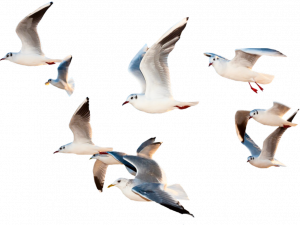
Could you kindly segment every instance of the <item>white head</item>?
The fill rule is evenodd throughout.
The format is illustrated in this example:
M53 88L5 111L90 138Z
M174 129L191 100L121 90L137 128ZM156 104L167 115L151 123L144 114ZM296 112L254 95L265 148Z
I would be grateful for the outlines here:
M53 154L58 153L73 153L69 150L71 149L70 146L71 143L64 145L59 148L58 150L53 153Z
M218 66L218 65L223 59L216 55L215 56L211 56L209 59L209 66L212 66L210 65L214 66Z
M255 158L252 156L250 156L246 159L248 160L246 161L251 163L251 160L252 162Z
M49 79L45 84L45 85L49 85L50 83L53 84L53 80L51 79Z
M254 118L255 119L261 115L261 113L265 111L264 109L255 109L250 112L249 119Z
M132 104L133 105L140 99L141 95L142 94L132 94L128 96L126 100L122 105L122 106L128 103Z
M113 183L108 186L108 188L115 186L119 188L119 189L123 189L126 185L128 183L129 179L123 178L118 178L118 179L113 182Z
M8 53L7 53L5 57L3 57L0 61L3 60L15 61L14 60L15 53L10 52Z

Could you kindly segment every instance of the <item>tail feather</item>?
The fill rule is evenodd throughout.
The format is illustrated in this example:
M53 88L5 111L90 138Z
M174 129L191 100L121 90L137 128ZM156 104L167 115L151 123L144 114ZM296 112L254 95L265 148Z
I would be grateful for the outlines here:
M74 91L75 85L73 78L71 78L70 80L69 78L68 85L68 89L67 87L66 91L70 97L72 95Z
M179 200L189 200L189 199L186 193L183 188L182 188L180 184L175 184L168 186L166 189L166 191L176 199Z
M292 126L297 126L299 124L292 123L287 121L287 125Z
M267 84L271 83L274 78L274 76L272 75L260 73L258 73L258 77L257 75L254 79L257 83L262 84Z

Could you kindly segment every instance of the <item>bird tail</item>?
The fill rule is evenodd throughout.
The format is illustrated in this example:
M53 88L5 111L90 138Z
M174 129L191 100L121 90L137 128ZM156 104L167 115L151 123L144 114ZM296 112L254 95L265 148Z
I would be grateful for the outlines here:
M277 160L275 158L273 162L276 167L285 167L287 166Z
M297 126L299 124L292 123L287 121L287 123L286 121L287 125L292 126Z
M183 188L182 188L180 184L175 184L168 186L165 191L167 192L173 197L178 200L189 200L189 199L186 193Z
M71 78L70 80L69 78L68 85L66 91L69 96L71 96L72 95L74 91L75 85L73 78Z
M262 84L267 84L271 83L274 78L274 76L272 75L260 73L256 73L258 74L254 79L257 83Z

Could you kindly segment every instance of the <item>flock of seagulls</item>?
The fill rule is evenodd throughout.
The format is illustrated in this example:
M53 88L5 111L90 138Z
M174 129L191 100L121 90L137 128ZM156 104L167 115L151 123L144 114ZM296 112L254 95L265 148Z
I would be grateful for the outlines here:
M71 119L69 126L74 136L74 141L61 146L55 153L71 153L81 155L91 155L91 159L95 159L93 174L96 187L102 193L108 165L124 165L128 172L133 175L134 179L121 178L117 179L107 187L118 187L125 196L131 200L138 201L155 202L176 212L194 216L182 206L178 200L188 200L188 196L182 187L178 184L168 186L165 173L161 167L153 158L154 154L163 143L155 142L155 138L151 138L142 143L137 150L136 155L131 155L121 152L113 151L113 147L101 147L92 143L92 132L90 120L89 98L86 98L76 110ZM138 110L148 113L164 113L176 109L182 110L198 104L198 102L184 102L175 100L172 95L168 62L168 56L173 50L188 22L188 16L164 33L149 49L146 44L138 52L129 64L129 70L140 82L142 86L142 93L129 95L123 105L130 104ZM291 108L275 101L272 107L268 110L260 109L255 109L251 111L241 110L237 111L235 117L235 126L238 137L242 144L248 148L251 154L246 161L257 168L281 167L286 166L274 158L280 139L286 130L297 125L292 122L298 110L286 120L281 117ZM19 53L9 52L2 60L7 60L22 65L29 66L52 65L59 62L57 78L48 80L45 84L49 84L66 91L69 96L74 92L74 80L68 77L68 70L72 60L71 54L63 59L52 59L45 56L41 48L37 27L46 12L54 4L50 2L37 9L24 18L17 26L16 31L22 43L22 47ZM287 57L277 50L265 48L245 48L235 50L236 54L232 61L213 53L204 53L209 59L209 66L213 66L218 74L223 77L237 81L248 82L252 90L257 94L257 90L250 83L255 83L262 92L263 88L258 84L270 84L275 76L252 71L252 68L260 56L265 56ZM264 140L262 151L255 143L246 132L247 124L251 118L261 124L279 127Z

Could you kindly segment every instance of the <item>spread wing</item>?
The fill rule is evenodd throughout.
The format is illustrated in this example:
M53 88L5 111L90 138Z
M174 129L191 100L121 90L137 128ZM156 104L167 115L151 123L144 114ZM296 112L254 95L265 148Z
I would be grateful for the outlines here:
M97 159L94 165L93 171L94 179L97 189L101 192L103 192L103 188L106 172L108 165L104 163Z
M111 155L117 160L121 163L124 164L124 165L128 171L128 172L134 176L136 176L136 174L137 170L136 170L135 166L130 163L123 158L126 154L121 152L109 151L111 152L106 152Z
M72 57L71 55L67 56L63 61L64 62L61 62L58 68L58 79L59 79L65 82L66 84L68 80L68 71L70 63L71 63Z
M261 153L261 150L256 144L250 137L247 133L245 133L244 138L244 142L241 142L242 144L248 148L252 156L258 157Z
M141 71L145 78L146 82L146 90L145 94L147 98L155 99L156 98L167 98L172 97L170 79L169 75L168 60L169 53L174 49L175 45L180 38L182 32L186 26L188 19L189 18L185 18L175 25L168 31L154 44L148 49L141 62L140 67Z
M149 145L148 145L145 147L137 154L138 156L147 158L152 159L153 154L157 151L157 149L161 146L162 142L155 142L157 143L153 143Z
M151 143L155 143L154 142L156 138L157 137L152 137L154 138L151 138L142 143L137 150L137 154L138 153L144 148L148 145L153 144Z
M291 109L289 107L277 102L273 102L273 107L271 107L271 108L267 110L267 112L277 115L281 117L288 111Z
M240 110L236 112L235 119L235 126L237 135L241 142L244 142L244 137L246 129L246 128L249 118L250 111L248 111Z

